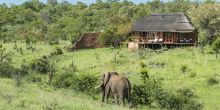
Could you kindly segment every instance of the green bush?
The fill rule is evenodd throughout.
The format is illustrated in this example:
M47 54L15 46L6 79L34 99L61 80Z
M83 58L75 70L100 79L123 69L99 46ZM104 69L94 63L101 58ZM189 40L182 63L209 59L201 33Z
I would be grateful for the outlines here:
M159 90L161 91L157 91L156 94L156 100L159 105L162 109L177 110L181 110L184 104L184 102L187 100L183 97L178 95L174 95L172 92L165 90Z
M27 81L31 82L35 82L33 83L38 82L42 82L42 77L38 75L34 74L30 74L26 77Z
M76 82L76 74L70 73L62 73L64 74L59 74L55 75L54 80L53 78L52 84L54 87L61 88L69 88L73 85L74 85L75 80Z
M41 73L47 73L49 70L49 66L48 68L49 63L48 58L45 56L41 57L43 58L33 60L33 62L31 64L31 69L34 71Z
M115 32L117 31L116 27L109 26L105 31L106 32L102 32L100 36L99 40L103 45L107 46L111 46L114 41L118 38L118 34L117 36Z
M190 72L189 75L190 78L192 78L196 77L197 73L196 75L196 72Z
M134 105L151 105L154 101L154 95L153 90L154 92L153 87L155 85L151 84L149 84L153 82L149 81L148 85L147 83L139 85L134 85L132 89L133 89L132 92L131 97L132 95L131 99Z
M51 55L62 55L63 53L62 49L59 47L55 47L54 52L51 53Z
M147 66L142 60L139 64L141 67L142 68L146 68Z
M7 78L12 77L13 72L14 74L15 68L13 66L8 63L3 63L1 64L0 65L0 76L3 77L9 77Z
M51 40L50 42L49 40L49 45L58 45L59 44L59 40Z
M87 92L92 92L92 89L93 91L98 80L98 78L93 75L89 74L80 74L82 75L78 75L76 82L75 80L75 85L72 85L73 88L78 91Z
M141 77L143 82L148 81L149 77L150 77L148 73L148 69L146 68L142 68L140 72Z
M14 75L12 74L17 74L18 73L22 76L26 76L24 75L28 74L28 70L26 70L26 69L22 67L20 68L16 68L11 65L12 64L7 63L3 63L1 64L0 65L0 76L2 77L6 77L10 78Z
M202 110L204 107L202 103L195 100L191 100L185 104L183 110Z
M91 74L76 74L73 72L66 72L66 73L55 75L55 77L53 81L52 80L52 84L54 87L61 88L71 88L75 90L76 91L82 92L89 93L93 92L96 84L98 80L98 78Z
M219 80L215 77L217 76L212 76L208 78L207 81L208 85L214 85L219 84Z
M181 88L176 91L164 89L161 85L161 83L153 78L149 76L148 71L146 68L142 68L140 72L141 82L140 84L137 84L133 86L133 88L131 96L131 100L132 100L134 105L147 105L151 107L152 105L158 107L162 109L175 110L183 110L183 109L191 107L195 109L196 110L201 110L203 107L203 105L192 99L192 98L196 96L193 91L188 88Z
M197 96L195 94L191 89L187 88L181 88L177 90L177 93L181 95L189 98Z
M133 88L131 98L133 102L134 105L151 105L154 101L155 91L158 91L156 90L162 88L160 87L160 83L152 78L149 77L148 70L146 68L142 68L140 72L140 75L142 83L138 85L134 85Z
M188 66L189 65L183 64L180 66L180 71L184 74L188 71L190 70Z

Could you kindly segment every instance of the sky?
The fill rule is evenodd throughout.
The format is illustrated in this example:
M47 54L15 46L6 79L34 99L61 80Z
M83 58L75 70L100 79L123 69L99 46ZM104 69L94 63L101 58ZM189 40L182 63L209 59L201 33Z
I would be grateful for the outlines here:
M30 1L28 0L0 0L0 4L6 3L7 5L14 4L18 5L21 4L26 1ZM80 1L84 3L90 4L95 2L97 0L57 0L60 2L65 1L69 1L69 2L74 4L78 1ZM139 3L144 3L148 1L153 1L151 0L131 0L129 1L133 1L133 2L138 4ZM40 0L40 1L45 3L48 1L46 0ZM172 1L170 0L160 0L163 1ZM215 0L219 2L220 2L220 0ZM202 1L204 1L204 0L200 0ZM197 0L199 1L201 1L199 0Z
M0 4L6 3L7 5L14 4L18 5L23 3L25 1L30 1L28 0L0 0ZM96 2L96 0L58 0L59 2L66 1L67 1L74 4L75 3L78 1L80 1L84 3L90 4ZM148 1L150 0L129 0L132 1L135 3L143 3ZM46 0L40 0L40 1L45 3L48 1Z

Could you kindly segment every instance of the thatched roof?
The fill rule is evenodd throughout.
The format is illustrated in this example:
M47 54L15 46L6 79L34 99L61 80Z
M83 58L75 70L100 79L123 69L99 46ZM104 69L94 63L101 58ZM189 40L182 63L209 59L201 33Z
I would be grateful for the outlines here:
M171 14L152 14L148 16L147 16L140 20L135 23L134 23L133 27L133 31L144 32L177 32L191 32L195 31L195 29L192 25L190 20L184 15L186 14L180 13L173 13Z

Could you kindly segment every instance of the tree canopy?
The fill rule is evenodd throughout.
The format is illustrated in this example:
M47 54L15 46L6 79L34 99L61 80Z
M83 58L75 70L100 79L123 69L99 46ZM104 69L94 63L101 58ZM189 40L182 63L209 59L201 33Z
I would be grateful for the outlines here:
M136 4L130 1L126 0L121 1L119 0L98 0L94 3L88 5L82 2L77 2L76 4L72 4L67 1L64 1L60 3L55 0L48 0L47 3L43 3L38 0L31 0L27 1L20 5L14 5L8 6L4 4L0 4L0 40L8 41L19 40L24 40L28 38L45 41L52 40L68 40L73 41L79 38L82 33L87 32L103 32L107 39L114 39L129 33L131 30L132 23L152 13L184 13L191 19L193 24L197 29L199 33L199 38L201 42L207 43L212 41L219 32L220 28L220 3L209 1L202 2L185 0L175 0L167 2L162 2L159 0L155 0L144 3Z

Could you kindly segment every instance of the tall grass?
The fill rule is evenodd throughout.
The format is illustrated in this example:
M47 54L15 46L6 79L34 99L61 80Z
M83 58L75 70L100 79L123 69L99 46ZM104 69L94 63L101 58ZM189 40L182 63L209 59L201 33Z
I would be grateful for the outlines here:
M127 75L132 84L137 84L140 80L138 75L140 68L140 62L143 62L149 69L149 75L161 81L164 88L171 89L188 88L192 89L198 98L199 101L204 104L204 109L211 110L215 110L220 109L220 104L219 100L220 94L220 87L218 83L213 86L207 85L207 80L210 76L217 75L216 80L220 79L218 76L220 71L220 59L216 59L214 54L203 54L196 48L191 47L170 49L167 51L163 51L159 54L153 51L143 50L140 52L131 52L126 48L124 48L118 53L116 61L114 61L115 53L119 50L113 50L110 48L103 48L95 49L79 50L73 53L65 51L65 46L70 44L66 42L62 42L57 45L50 45L42 42L38 43L34 52L25 48L25 44L17 42L17 46L23 49L23 55L12 48L14 44L10 42L2 45L8 49L6 50L14 52L12 59L13 65L19 67L24 60L28 63L37 58L39 58L43 55L50 55L56 46L62 47L64 54L55 57L55 66L57 71L56 74L64 73L63 68L69 68L69 65L74 64L80 73L93 74L100 76L103 72L110 71L117 71L121 74ZM109 105L102 106L99 100L95 100L90 97L75 93L71 90L60 89L56 90L46 84L46 75L42 75L43 79L40 83L25 83L21 88L15 88L12 84L12 80L3 78L0 79L1 84L0 88L0 107L8 109L86 109L84 110L96 108L96 110L121 109L119 106ZM181 65L187 65L188 71L184 71L184 74L180 71ZM192 73L197 75L191 77Z

